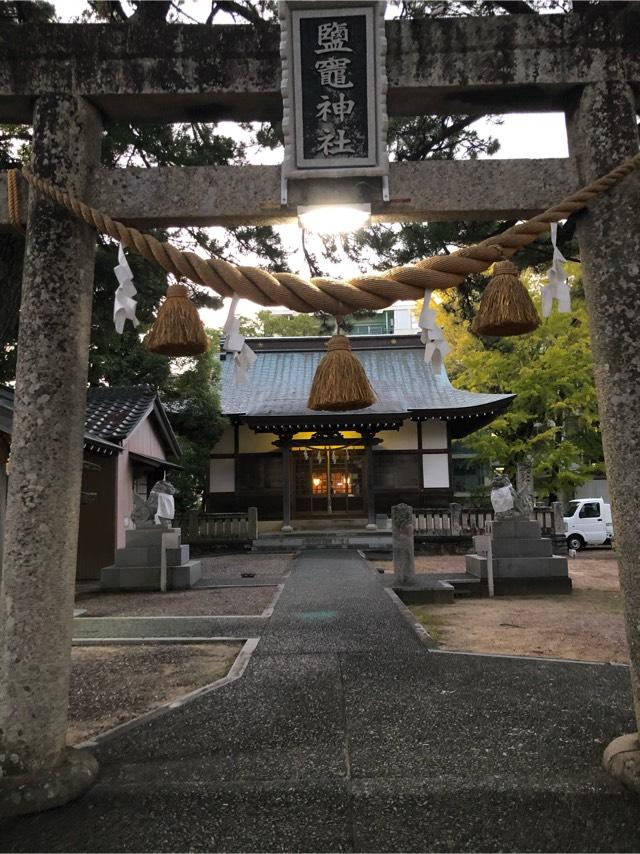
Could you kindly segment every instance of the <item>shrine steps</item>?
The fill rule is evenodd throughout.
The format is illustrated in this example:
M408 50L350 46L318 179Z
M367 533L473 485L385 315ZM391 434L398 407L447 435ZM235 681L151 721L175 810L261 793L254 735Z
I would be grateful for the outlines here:
M259 539L253 541L251 551L261 553L295 552L311 549L356 549L362 551L373 550L386 553L391 553L391 533L387 531L368 530L362 529L348 530L296 530L292 532L280 532L261 535Z

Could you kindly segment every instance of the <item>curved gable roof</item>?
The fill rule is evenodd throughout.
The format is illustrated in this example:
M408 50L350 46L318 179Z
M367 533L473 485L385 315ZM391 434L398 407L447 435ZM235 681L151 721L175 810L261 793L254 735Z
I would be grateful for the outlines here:
M424 348L417 335L399 336L355 336L351 338L352 347L361 361L378 399L370 408L344 413L317 413L307 408L307 400L316 368L325 352L325 339L258 339L247 342L259 357L248 373L248 383L235 385L233 359L227 357L222 364L221 405L223 414L267 421L315 419L323 415L334 418L338 416L351 421L360 417L390 415L405 417L437 417L450 419L473 417L475 422L486 423L510 404L514 395L477 393L455 388L449 380L444 367L440 374L435 374L430 363L424 362ZM480 424L469 424L468 432Z

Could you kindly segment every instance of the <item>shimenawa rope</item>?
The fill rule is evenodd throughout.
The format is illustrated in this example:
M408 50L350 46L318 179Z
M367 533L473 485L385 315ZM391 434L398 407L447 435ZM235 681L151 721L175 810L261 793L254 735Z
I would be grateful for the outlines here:
M615 185L640 166L640 153L627 160L607 174L540 214L480 243L449 254L428 257L410 266L397 267L378 274L357 277L342 281L316 277L308 279L291 273L271 273L258 267L236 265L220 259L205 259L192 252L184 251L115 220L72 196L24 167L21 173L30 185L69 210L78 217L174 275L211 288L223 297L238 296L267 307L282 305L296 312L324 312L334 315L345 315L359 309L382 309L401 299L421 299L426 290L443 289L459 286L468 274L486 271L494 262L511 257L520 248L532 242L552 224L566 218Z
M14 230L24 236L25 230L21 222L19 212L19 202L18 181L19 171L15 169L8 170L7 181L7 194L9 221Z

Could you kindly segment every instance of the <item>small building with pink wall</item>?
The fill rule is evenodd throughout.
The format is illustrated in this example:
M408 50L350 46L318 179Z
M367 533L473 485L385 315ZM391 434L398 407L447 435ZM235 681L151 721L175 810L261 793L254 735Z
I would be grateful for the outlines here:
M181 468L175 461L180 455L180 449L166 413L156 391L146 386L92 388L88 390L85 428L84 457L76 581L99 581L101 568L112 563L116 549L124 546L126 529L132 527L133 492L146 499L153 484L164 476L168 468ZM7 476L10 471L10 444L13 391L6 387L0 387L0 504L0 561Z

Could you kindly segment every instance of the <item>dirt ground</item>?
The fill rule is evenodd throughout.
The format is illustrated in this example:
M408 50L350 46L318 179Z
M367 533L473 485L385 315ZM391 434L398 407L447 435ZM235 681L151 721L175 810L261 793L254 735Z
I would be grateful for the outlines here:
M577 557L568 561L574 591L569 595L545 595L537 597L497 597L493 599L458 599L451 605L412 606L411 610L443 649L452 650L552 657L592 661L609 661L629 663L615 553L608 549L581 551ZM416 556L416 569L420 572L452 572L464 570L464 556ZM379 563L388 571L392 568L388 563Z
M72 647L69 726L66 743L76 744L225 676L242 647L241 643L213 643L205 644L122 645L79 647Z
M206 588L179 591L157 592L128 592L106 593L98 592L81 595L76 598L75 608L86 609L85 617L120 616L203 616L248 615L260 614L270 604L277 589L275 586L262 587Z
M294 554L275 554L271 555L251 554L225 554L201 557L203 578L223 578L227 579L240 578L244 574L251 573L258 579L265 576L284 576L289 574Z

